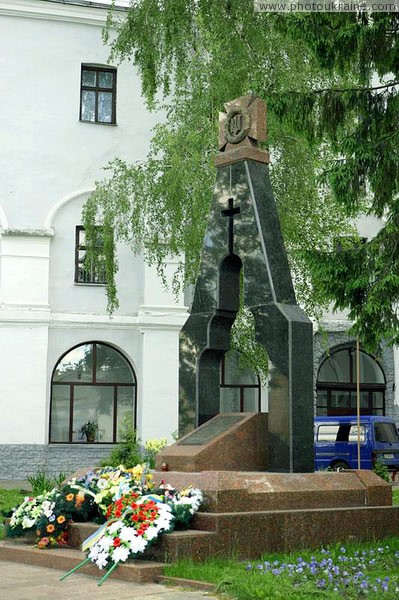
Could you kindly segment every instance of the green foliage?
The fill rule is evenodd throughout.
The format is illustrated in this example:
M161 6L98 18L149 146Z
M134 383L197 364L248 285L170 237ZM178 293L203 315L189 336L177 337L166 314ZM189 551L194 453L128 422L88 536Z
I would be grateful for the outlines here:
M111 45L111 61L132 60L141 77L144 97L150 109L163 108L167 117L155 128L147 162L129 165L117 159L110 166L110 178L98 184L85 209L84 222L94 244L94 226L100 220L108 238L107 252L108 310L117 309L115 240L127 241L135 251L143 251L147 262L156 265L161 276L166 257L183 252L186 258L173 279L174 288L195 279L214 178L210 158L217 149L217 117L225 101L252 92L268 100L268 144L272 157L271 174L298 299L309 314L318 317L322 307L333 301L337 309L348 307L357 333L366 347L374 350L383 337L392 344L398 341L399 259L399 186L398 117L399 46L397 13L301 13L293 15L254 12L252 3L245 0L218 2L211 0L133 0L125 18L117 11L110 13L104 39ZM334 237L351 233L349 219L363 212L384 218L385 222L378 235L363 247L338 255L332 250ZM239 346L244 345L250 334L246 329Z
M143 459L145 463L147 463L150 469L155 469L155 462L157 454L164 448L167 446L167 437L159 440L155 439L148 440L145 442L144 449Z
M0 539L3 539L5 534L4 519L10 515L13 508L20 504L28 492L21 490L12 489L8 490L0 488Z
M171 0L167 2L144 0L132 3L125 20L117 11L110 14L104 37L111 46L111 61L132 60L141 75L144 96L150 109L163 108L167 117L155 128L147 162L128 165L119 159L109 165L110 177L99 184L85 207L84 220L86 230L94 232L95 223L101 222L114 238L129 243L134 251L143 251L146 261L156 265L162 276L165 259L172 254L184 253L186 265L180 265L172 285L177 290L183 281L187 283L195 280L215 175L210 158L216 154L218 114L227 100L252 92L264 98L293 89L310 90L315 83L326 84L332 80L323 74L304 46L278 31L270 14L254 13L252 4L246 0L231 0L227 3L210 0ZM269 143L274 159L271 173L298 296L308 312L314 315L320 302L310 280L305 257L298 251L312 245L323 247L337 232L348 228L344 212L325 189L321 190L314 176L325 159L325 149L311 148L305 136L293 136L290 128L278 118L279 112L271 108L268 115ZM110 255L108 272L108 306L111 311L118 307L114 279L117 267L114 255ZM165 105L157 104L163 96Z
M377 461L373 469L373 472L386 481L386 482L391 483L391 479L388 468L386 465L378 461Z
M353 330L367 348L375 351L382 339L392 344L399 341L399 324L397 308L399 297L399 243L399 172L398 131L399 103L398 89L399 77L398 13L364 13L360 15L353 13L330 14L326 13L308 13L289 17L275 16L276 27L282 32L306 45L324 73L334 78L344 73L353 81L350 87L333 80L333 85L275 95L271 100L271 105L281 121L286 123L296 135L303 135L315 146L327 145L330 149L331 155L320 175L322 180L332 191L337 201L350 216L362 211L382 219L379 233L365 245L346 248L344 252L308 253L306 259L323 301L333 301L337 309L349 308L349 316L355 323Z
M69 473L61 472L56 476L47 475L45 471L46 470L38 469L36 474L27 476L27 480L30 484L32 488L32 495L37 496L49 491L58 486L67 479Z
M137 433L134 429L130 419L126 417L119 433L120 440L115 448L111 452L108 458L104 459L99 465L104 467L107 466L116 467L122 464L126 469L131 468L141 463L143 459L141 455L140 441L137 437Z

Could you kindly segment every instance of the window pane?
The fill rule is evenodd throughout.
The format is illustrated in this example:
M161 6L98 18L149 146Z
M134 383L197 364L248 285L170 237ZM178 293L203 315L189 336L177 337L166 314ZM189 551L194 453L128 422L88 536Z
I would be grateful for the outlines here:
M228 384L243 384L258 385L258 380L255 374L246 368L242 368L239 362L239 353L235 351L230 351L225 355L224 360L225 378L223 383Z
M319 408L324 407L322 408L327 407L327 400L328 394L327 390L318 390L317 393L317 407Z
M86 91L88 90L82 90L82 104L81 119L85 121L90 121L95 122L95 112L96 92Z
M339 429L339 425L320 425L318 429L317 440L320 442L336 442L337 434Z
M112 88L113 86L114 74L110 72L99 72L99 87L104 88Z
M374 423L375 441L378 442L382 442L386 443L393 442L399 442L399 435L397 429L393 423L384 423Z
M240 388L220 388L220 412L240 412Z
M259 412L259 393L258 389L254 388L246 388L243 390L244 394L244 404L243 408L244 412Z
M383 374L381 369L376 361L371 357L363 352L360 352L360 383L376 383L383 384L385 383ZM354 381L357 381L356 372L356 355L354 355Z
M98 96L99 100L98 101L98 122L112 123L112 93L106 92L99 92Z
M335 353L324 362L319 371L318 378L318 382L337 382L346 383L350 382L350 357L348 349L343 350Z
M85 86L95 87L96 85L96 72L91 70L83 70L82 73L82 85Z
M70 386L60 386L53 386L52 391L51 420L50 442L69 442L69 426L70 404Z
M350 392L348 391L342 391L332 390L331 393L331 407L334 408L349 408L350 404Z
M96 366L96 380L100 382L125 383L134 383L131 370L127 362L120 353L108 346L101 344L96 344L97 355Z
M75 348L63 357L57 366L53 378L53 382L62 381L74 381L85 382L92 381L93 377L92 363L92 343Z
M73 441L89 441L86 435L82 433L81 428L89 422L94 423L97 425L93 441L104 442L113 442L113 436L114 404L113 405L114 391L114 386L74 386L74 393L73 435Z
M384 399L383 392L375 391L372 392L373 403L373 407L376 408L383 408L383 403Z
M123 388L118 388L117 409L117 441L121 440L120 439L120 433L122 428L123 431L123 426L127 421L135 427L135 423L133 422L134 412L134 397L135 387L125 387Z
M358 430L357 425L352 425L350 429L350 431L348 441L357 443L358 439ZM364 442L365 440L365 430L364 426L360 426L359 431L360 442Z

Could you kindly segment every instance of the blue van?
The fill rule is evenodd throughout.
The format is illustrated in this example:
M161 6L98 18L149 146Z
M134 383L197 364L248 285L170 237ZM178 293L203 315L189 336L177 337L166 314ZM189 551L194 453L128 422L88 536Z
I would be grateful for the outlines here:
M315 456L315 470L331 468L335 470L347 468L358 469L358 428L356 416L331 416L329 417L315 417L314 422ZM388 417L376 416L360 416L360 469L372 469L377 461L387 466L389 470L395 472L399 470L399 434L394 420Z

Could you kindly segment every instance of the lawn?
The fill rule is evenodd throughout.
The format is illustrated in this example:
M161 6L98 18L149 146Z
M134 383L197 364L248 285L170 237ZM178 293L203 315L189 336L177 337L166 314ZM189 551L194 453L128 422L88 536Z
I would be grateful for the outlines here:
M0 539L4 538L5 533L4 528L4 520L6 514L20 503L29 492L22 490L11 489L9 490L0 488Z
M396 600L399 596L399 538L392 538L374 543L341 544L316 551L304 551L287 554L266 554L256 561L242 562L235 560L212 559L202 564L196 564L187 560L165 567L165 575L210 582L216 584L219 592L224 593L227 598L242 600L261 600L278 599L285 600L336 599L357 600L361 598Z

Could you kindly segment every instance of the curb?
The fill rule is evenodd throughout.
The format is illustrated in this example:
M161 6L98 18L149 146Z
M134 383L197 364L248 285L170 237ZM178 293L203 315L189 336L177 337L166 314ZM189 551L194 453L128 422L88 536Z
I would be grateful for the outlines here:
M180 587L188 588L200 591L213 592L217 592L217 586L214 584L202 581L188 579L175 577L165 576L159 576L155 579L157 583L165 584L169 584Z

